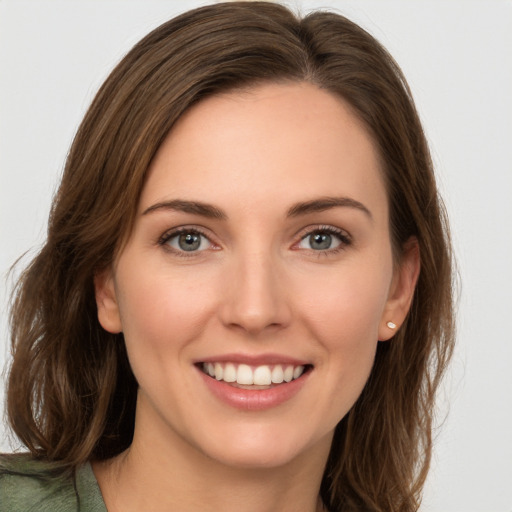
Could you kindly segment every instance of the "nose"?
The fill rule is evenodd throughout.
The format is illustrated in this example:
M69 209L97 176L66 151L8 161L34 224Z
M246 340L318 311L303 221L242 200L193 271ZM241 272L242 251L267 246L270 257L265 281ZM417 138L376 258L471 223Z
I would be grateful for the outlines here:
M282 329L289 324L291 317L290 305L286 297L286 291L284 269L267 254L261 253L254 253L245 257L237 259L227 275L224 288L226 293L222 300L220 315L222 323L228 327L241 330L252 336L256 336L262 333Z

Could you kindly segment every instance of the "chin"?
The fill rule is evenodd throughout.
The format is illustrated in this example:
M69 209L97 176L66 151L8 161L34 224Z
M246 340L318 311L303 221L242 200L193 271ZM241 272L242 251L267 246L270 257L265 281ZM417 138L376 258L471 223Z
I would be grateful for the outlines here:
M217 461L226 466L242 469L266 469L279 468L298 461L303 458L310 459L313 452L328 454L332 439L333 431L317 439L307 434L304 428L297 431L296 426L293 432L291 427L278 432L278 428L266 426L256 429L247 429L244 433L242 428L225 436L220 439L212 440L208 445L203 447L203 451L209 458Z

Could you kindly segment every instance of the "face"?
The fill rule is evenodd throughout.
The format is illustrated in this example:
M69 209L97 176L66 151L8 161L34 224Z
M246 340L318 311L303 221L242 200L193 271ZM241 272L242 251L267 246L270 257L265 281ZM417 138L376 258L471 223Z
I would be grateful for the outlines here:
M296 461L318 450L327 451L336 425L358 399L371 370L378 340L387 340L395 333L386 322L400 323L405 316L414 284L414 270L393 270L386 191L372 139L345 102L311 84L270 84L239 92L216 96L197 104L182 117L159 150L151 166L140 201L138 215L130 238L110 271L96 277L96 290L100 323L111 332L123 331L131 365L140 387L134 443L143 438L205 455L211 460L237 467L273 467Z

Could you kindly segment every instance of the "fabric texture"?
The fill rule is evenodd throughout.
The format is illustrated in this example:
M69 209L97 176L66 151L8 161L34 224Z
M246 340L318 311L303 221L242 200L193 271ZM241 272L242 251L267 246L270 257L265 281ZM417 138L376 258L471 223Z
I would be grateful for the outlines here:
M0 512L107 512L96 478L89 463L78 468L74 475L68 473L64 473L49 462L35 460L26 454L14 454L12 455L0 455Z

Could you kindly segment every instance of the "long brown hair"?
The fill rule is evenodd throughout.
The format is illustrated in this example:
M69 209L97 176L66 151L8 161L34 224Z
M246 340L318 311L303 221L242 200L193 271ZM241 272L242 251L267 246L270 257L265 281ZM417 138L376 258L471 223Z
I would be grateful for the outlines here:
M397 264L405 242L413 235L418 241L421 257L421 272L408 318L390 343L379 343L371 376L357 403L337 427L321 488L321 497L330 510L416 511L430 461L434 395L453 348L452 261L446 217L438 195L428 147L408 86L398 66L381 45L360 27L340 15L318 11L301 19L282 6L264 2L230 2L193 10L168 21L144 38L119 63L98 92L75 137L51 212L46 244L20 278L14 292L11 316L13 360L8 383L7 411L11 427L35 457L44 457L71 469L88 460L111 458L129 446L133 433L137 385L127 360L122 334L114 335L103 330L98 323L93 283L95 273L109 266L130 233L147 169L162 141L182 114L196 102L217 93L270 81L308 81L344 99L364 122L379 150L389 198L392 241Z

